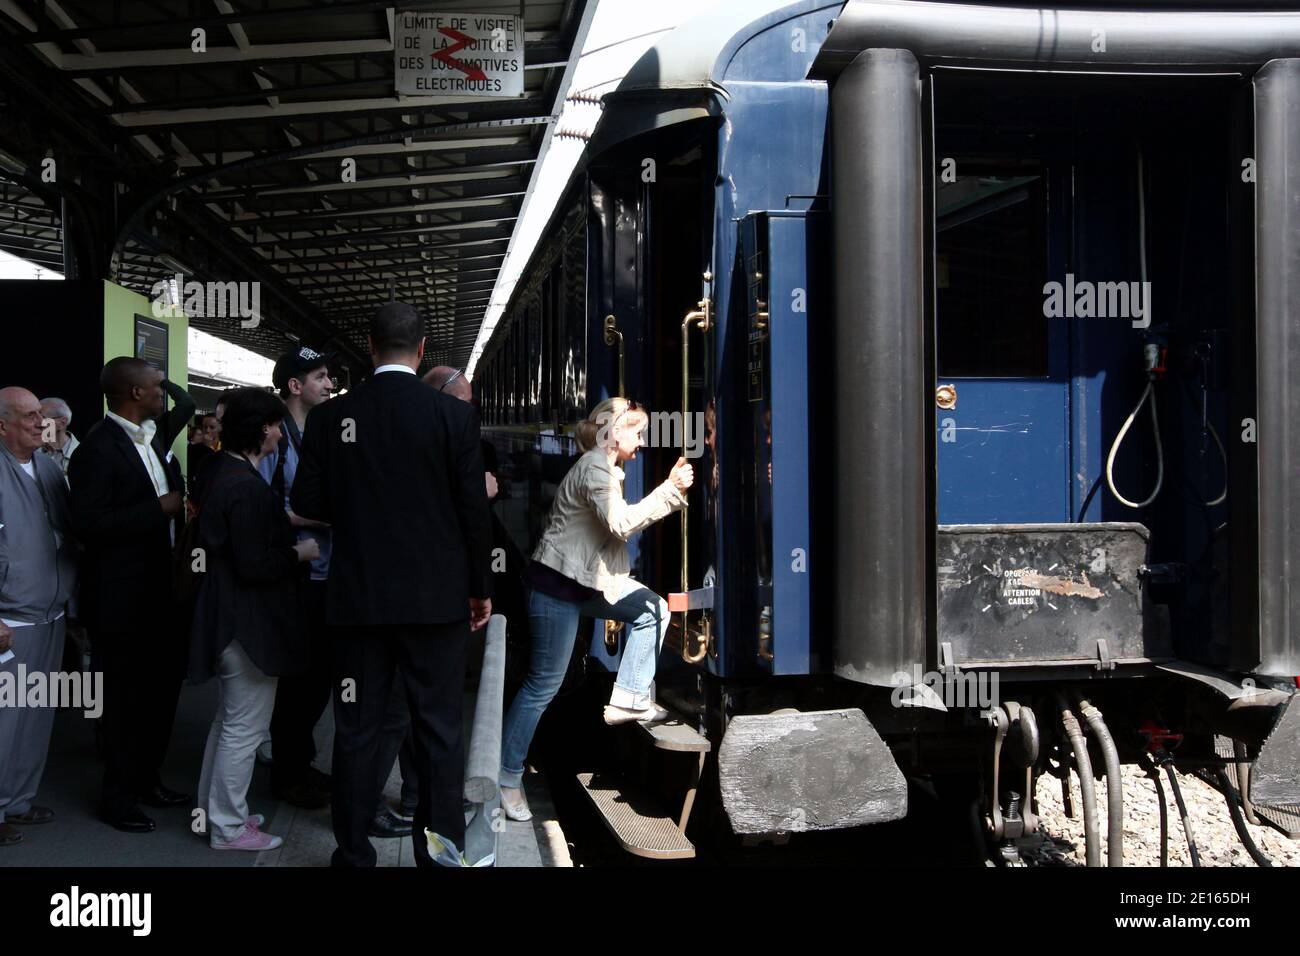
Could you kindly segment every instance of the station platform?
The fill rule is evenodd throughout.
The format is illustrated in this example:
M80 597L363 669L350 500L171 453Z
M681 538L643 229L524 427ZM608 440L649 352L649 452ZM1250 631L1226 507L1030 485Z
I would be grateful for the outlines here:
M158 823L155 833L123 834L100 822L95 815L103 767L95 751L93 723L74 710L57 715L46 770L36 802L54 810L57 818L48 824L23 828L24 843L0 850L0 867L78 866L167 867L327 867L334 846L329 807L306 811L273 798L269 766L257 765L249 792L250 811L266 815L265 830L286 840L280 848L262 853L213 851L205 838L190 832L191 809L142 808ZM535 818L526 824L507 820L499 841L497 865L504 867L573 866L546 787L539 775L530 774L525 783ZM216 704L217 681L183 688L163 779L166 786L192 793L197 786L205 740ZM414 867L410 837L398 839L373 839L380 867ZM332 712L328 709L316 729L319 769L329 772L333 731ZM400 777L395 767L386 789L386 799L395 803L400 793ZM466 694L466 737L473 712L473 694Z

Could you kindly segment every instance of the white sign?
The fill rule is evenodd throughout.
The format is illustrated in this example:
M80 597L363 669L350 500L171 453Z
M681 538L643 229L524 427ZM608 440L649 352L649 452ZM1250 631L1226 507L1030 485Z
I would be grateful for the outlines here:
M423 96L466 96L517 97L523 95L524 49L523 25L519 17L487 14L411 11L399 11L395 18L394 45L396 93Z

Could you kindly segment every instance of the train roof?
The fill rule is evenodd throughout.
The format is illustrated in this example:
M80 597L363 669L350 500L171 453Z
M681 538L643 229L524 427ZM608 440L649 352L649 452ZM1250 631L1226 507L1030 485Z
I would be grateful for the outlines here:
M722 81L733 58L745 43L776 24L823 9L830 20L843 6L842 0L729 0L681 24L649 48L628 71L615 90L603 97L606 108L593 133L583 162L629 138L659 128L719 114L726 91Z
M802 0L793 4L787 0L730 0L676 27L640 57L617 87L617 95L634 91L720 88L720 82L733 56L747 40L778 23L823 7L831 17L844 4L835 0Z

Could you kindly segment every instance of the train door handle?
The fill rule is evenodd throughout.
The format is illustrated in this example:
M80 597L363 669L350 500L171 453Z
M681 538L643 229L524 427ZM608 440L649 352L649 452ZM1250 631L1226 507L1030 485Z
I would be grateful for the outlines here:
M605 345L612 347L617 346L618 364L618 395L626 398L625 373L625 364L624 341L622 333L617 328L617 320L615 315L611 314L605 317L603 328Z

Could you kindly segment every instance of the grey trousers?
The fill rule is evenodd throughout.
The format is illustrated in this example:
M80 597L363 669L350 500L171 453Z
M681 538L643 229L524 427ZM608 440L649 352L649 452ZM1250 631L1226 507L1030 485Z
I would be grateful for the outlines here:
M278 678L264 675L235 639L221 653L218 663L220 694L216 712L208 734L197 795L198 806L205 811L210 842L228 844L236 841L251 814L246 799L254 768L256 750L271 724Z
M30 810L44 771L56 710L53 700L45 707L0 707L0 823L4 822L7 814L23 814ZM13 628L12 645L15 658L0 666L0 670L11 672L17 681L18 664L25 664L27 675L39 672L49 675L60 667L66 632L66 617L50 623ZM26 687L17 687L18 694L25 693Z

